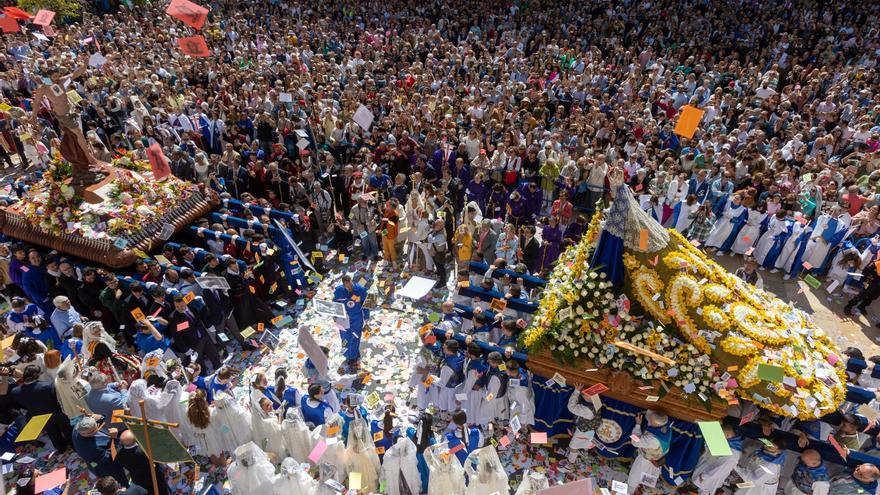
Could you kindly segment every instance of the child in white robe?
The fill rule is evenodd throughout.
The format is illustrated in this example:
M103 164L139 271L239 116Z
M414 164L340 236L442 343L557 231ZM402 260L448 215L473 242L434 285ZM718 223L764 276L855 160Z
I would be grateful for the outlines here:
M433 378L428 379L429 376L434 376L433 374L437 368L436 361L436 357L428 347L422 347L416 359L415 368L415 372L410 376L409 386L416 388L416 405L422 411L432 404L436 404L439 392L437 387L432 385Z
M211 423L216 426L215 433L219 438L223 451L229 453L234 452L237 447L251 441L253 437L250 413L236 403L233 397L223 393L215 397L214 407L211 413Z
M299 462L307 462L308 456L314 447L312 440L311 432L308 428L303 419L300 410L296 408L291 408L287 410L286 416L282 423L282 435L287 455Z
M476 419L479 414L483 396L483 392L474 388L480 378L488 369L488 367L482 358L483 351L480 347L474 340L472 336L468 336L466 340L467 346L465 354L464 369L465 377L459 394L463 394L468 398L461 404L461 408L467 411L472 418Z
M195 391L189 396L187 412L185 421L193 435L195 451L208 457L213 464L220 466L225 465L226 454L217 424L212 422L212 407L208 405L205 392L199 389Z
M345 446L342 440L342 432L344 421L342 417L337 413L333 413L324 424L317 427L312 431L312 444L317 445L320 441L326 443L327 447L319 462L334 466L334 473L333 477L339 482L345 482L348 477L348 473L346 461Z
M478 416L478 423L486 427L490 422L503 423L508 419L508 400L507 393L509 380L507 374L499 369L504 363L501 353L494 351L487 356L489 368L485 375L478 381L477 385L484 393L481 401L480 412Z
M256 410L252 408L251 412L253 439L265 452L272 455L276 463L278 459L283 459L286 455L286 448L281 429L281 424L275 410L273 409L271 401L265 397L261 397L256 405Z
M458 392L464 380L464 357L459 351L459 342L451 338L447 338L442 347L443 351L443 358L441 358L439 376L432 375L431 386L436 388L438 392L436 404L439 409L447 414L457 409L455 396Z
M464 468L455 455L449 454L446 443L441 443L427 448L424 452L425 460L430 472L427 495L464 495L466 489Z
M734 495L776 495L778 487L780 472L785 459L785 443L780 437L772 437L769 442L747 457L743 458L740 464L734 469L742 480L742 488L738 487Z
M534 393L532 389L532 376L530 372L521 368L516 360L510 358L506 364L506 372L508 375L508 387L507 394L511 418L515 416L519 417L521 424L526 427L531 427L535 421L534 417L535 413Z
M727 201L722 213L716 221L704 244L708 248L716 248L721 252L725 248L724 244L739 223L744 222L747 217L747 208L741 205L741 196L735 193L732 198Z
M527 469L514 495L538 495L538 493L549 488L549 483L545 475L540 472Z
M780 211L769 220L767 231L761 236L756 245L753 255L758 262L763 271L765 260L776 242L777 242L777 237L783 234L788 230L790 223L787 219L784 211Z
M184 392L179 380L168 380L165 384L163 393L166 397L165 406L163 410L163 415L168 422L179 424L178 428L173 428L172 431L185 447L192 447L196 442L192 426L186 418L186 412L188 400L183 400Z
M421 480L418 465L416 445L407 436L402 436L385 452L380 473L380 479L385 481L385 495L414 495L420 492Z
M365 419L356 412L356 416L349 426L347 447L345 453L347 470L351 473L361 473L361 491L369 494L378 490L380 462L370 428Z
M743 437L736 435L734 419L726 418L722 425L723 430L733 455L717 457L712 455L706 450L701 457L692 476L692 482L699 490L699 495L714 495L724 484L730 474L738 463L742 454Z
M509 493L509 483L508 476L498 456L494 446L489 445L471 452L464 464L464 468L467 475L466 495L483 495L497 493Z
M272 485L275 469L265 452L251 441L235 449L234 459L227 469L227 475L232 495L252 495L258 493L265 493Z
M289 457L284 459L281 465L280 473L273 478L271 485L271 495L312 495L317 488L317 483L308 473L308 471L302 468L299 462Z
M732 247L732 251L737 254L743 254L756 243L760 234L761 224L767 216L765 212L759 211L756 209L749 209L745 224L739 232L735 241Z

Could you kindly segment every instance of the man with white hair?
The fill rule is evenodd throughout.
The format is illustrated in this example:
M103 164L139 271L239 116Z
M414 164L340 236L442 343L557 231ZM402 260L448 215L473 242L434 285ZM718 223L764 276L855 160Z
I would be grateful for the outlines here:
M87 416L82 417L74 428L73 441L74 449L87 464L91 473L97 477L112 476L120 485L129 486L129 480L122 465L112 459L110 448L112 440L108 434L102 431L101 417L95 415Z
M126 409L128 402L128 392L124 388L126 383L122 382L118 384L109 383L108 377L95 368L84 369L83 376L87 379L89 386L89 390L85 397L86 404L90 410L97 414L103 416L107 421L111 418L114 410Z
M74 324L82 324L82 319L79 313L72 306L68 297L60 295L53 298L53 303L56 308L50 316L50 322L55 329L60 339L64 341L72 336Z

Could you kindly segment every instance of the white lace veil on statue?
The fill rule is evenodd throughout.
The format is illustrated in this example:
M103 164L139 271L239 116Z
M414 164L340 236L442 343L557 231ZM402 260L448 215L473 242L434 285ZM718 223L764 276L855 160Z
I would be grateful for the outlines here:
M228 479L232 489L231 493L235 495L253 495L257 493L264 493L271 483L275 472L274 467L265 452L251 441L235 449L233 462L229 466L227 470Z
M641 209L638 202L624 182L624 174L622 169L614 168L609 173L609 180L614 199L606 214L604 228L611 234L622 239L626 248L633 251L652 253L665 248L669 241L669 233L655 220L648 213ZM643 230L648 231L647 249L642 249L640 240Z

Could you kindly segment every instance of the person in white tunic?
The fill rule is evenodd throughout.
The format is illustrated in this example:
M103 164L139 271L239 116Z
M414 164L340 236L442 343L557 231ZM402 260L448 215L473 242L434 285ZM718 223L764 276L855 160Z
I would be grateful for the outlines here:
M184 399L184 392L179 380L168 380L165 384L163 392L165 399L163 410L163 416L167 422L179 424L178 428L174 428L171 430L185 447L190 447L196 443L193 430L191 425L186 417L186 410L189 399Z
M145 379L136 379L131 384L129 388L129 398L128 405L131 415L140 418L141 416L141 410L138 403L143 399L145 413L149 419L160 421L166 421L162 415L163 409L161 402L160 392L155 390L149 390Z
M409 386L416 388L416 402L419 409L424 410L431 404L436 404L439 392L436 386L429 383L426 385L427 379L437 368L435 357L426 346L421 348L416 358L415 371L410 377Z
M848 216L842 217L842 210L839 206L835 205L829 214L823 214L818 218L814 229L806 248L802 260L814 267L821 268L829 252L842 240L843 236L849 228Z
M291 407L287 410L285 418L282 423L282 435L287 455L299 462L307 462L308 456L314 448L313 439L310 431L304 421L301 413L299 409Z
M234 398L224 393L215 396L214 407L211 412L211 423L214 427L211 434L218 435L223 452L233 453L237 447L251 441L253 436L250 413L236 403Z
M54 380L56 395L63 412L69 418L74 418L83 414L92 414L85 402L84 398L88 390L86 381L79 377L77 362L72 359L68 358L59 366Z
M342 428L344 421L342 417L337 413L333 413L324 424L317 427L312 431L312 444L315 445L322 441L326 443L327 447L320 459L321 463L333 465L334 470L333 477L338 482L344 482L348 476L346 465L345 446L342 440Z
M235 449L234 458L227 469L227 475L232 495L253 495L259 493L265 493L271 486L275 471L274 467L265 452L251 441Z
M749 209L748 215L745 224L738 234L736 239L733 244L732 251L737 254L743 254L756 243L760 234L761 224L767 216L765 212L754 209Z
M673 213L668 222L670 227L683 234L687 231L693 221L691 214L696 212L699 209L700 205L697 201L696 195L691 194L684 199L673 206Z
M747 215L747 209L741 205L741 198L739 194L734 194L732 198L727 201L720 216L716 221L704 244L707 247L716 248L721 249L740 221L744 221Z
M777 493L781 468L785 458L784 442L779 437L773 437L768 444L764 444L761 448L750 455L742 459L740 465L736 467L735 471L742 480L743 487L737 487L734 495L773 495Z
M500 423L508 419L509 407L507 392L509 380L507 374L499 369L504 362L501 353L494 351L489 353L487 360L489 368L478 384L484 392L481 403L479 418L479 424L486 426L491 422Z
M426 463L429 469L428 495L464 495L466 490L464 468L454 454L448 453L447 442L427 447L424 453Z
M361 473L361 491L369 494L378 490L380 462L369 426L365 419L356 412L356 416L349 426L347 446L345 453L346 459L346 465L349 473Z
M753 253L753 255L763 269L764 262L771 249L777 241L777 237L785 233L791 223L786 219L785 212L781 211L769 219L767 231L760 237Z
M790 272L798 251L802 243L807 242L808 238L812 231L812 227L808 224L803 224L799 222L795 222L792 231L791 235L784 245L775 265L775 269L786 272Z
M656 463L662 459L668 451L671 434L670 420L665 414L651 410L647 410L644 415L647 422L647 428L642 432L642 414L637 415L632 435L639 440L635 440L631 443L637 450L638 454L631 467L627 482L628 495L632 495L640 485L644 485L646 489L655 487L661 475L660 468Z
M521 368L516 360L511 359L506 362L506 371L508 375L508 389L507 393L510 406L510 417L517 416L523 426L533 426L535 421L534 417L535 413L534 392L532 388L532 373Z
M317 488L317 483L308 473L308 464L303 468L299 462L289 457L282 460L280 472L272 479L270 495L312 495Z
M472 336L468 336L466 341L467 345L464 364L465 377L461 389L460 393L467 395L467 400L461 406L472 418L476 418L479 413L483 396L483 392L474 388L477 382L486 370L486 366L482 359L482 349L474 340Z
M549 483L546 477L543 473L527 469L514 495L537 495L541 491L549 488Z
M251 416L253 436L254 442L268 453L272 455L274 460L283 459L286 455L286 448L281 430L281 425L270 400L264 396L259 398L257 403L251 405Z
M575 384L573 392L569 399L567 406L569 411L575 415L575 430L569 445L569 452L568 459L572 462L576 461L579 450L590 450L594 445L595 429L599 424L599 412L594 405L588 403L582 399L583 395L581 391L583 387L582 384ZM595 402L601 407L601 399L595 395Z
M380 473L380 479L385 481L385 495L416 495L420 492L421 480L418 465L416 445L407 436L402 436L385 452Z
M464 464L467 480L466 495L485 495L497 492L503 494L509 493L509 483L508 476L498 456L494 446L488 445L470 453Z
M213 464L220 466L225 465L226 454L218 426L212 422L212 407L208 404L205 392L199 389L193 392L189 398L187 412L185 421L193 435L195 441L193 446L196 453L200 453L208 457Z
M724 433L732 452L730 456L712 456L707 449L701 457L692 475L692 482L699 490L699 495L714 495L724 484L728 477L740 460L742 452L743 437L736 435L734 420L725 420L722 426Z
M464 379L464 357L459 351L459 342L453 339L448 339L443 344L443 357L441 361L439 375L431 375L431 387L436 387L437 391L437 397L435 405L442 411L447 414L457 408L455 396L458 392Z

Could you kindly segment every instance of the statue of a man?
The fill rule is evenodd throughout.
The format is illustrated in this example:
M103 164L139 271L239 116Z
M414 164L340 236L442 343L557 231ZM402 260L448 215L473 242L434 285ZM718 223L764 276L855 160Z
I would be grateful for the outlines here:
M52 112L58 120L62 130L60 153L72 166L72 177L71 184L77 191L101 181L105 176L101 171L102 165L92 154L81 129L79 115L71 104L66 93L59 84L41 86L34 91L34 99L35 105L42 105L44 101L48 101Z

